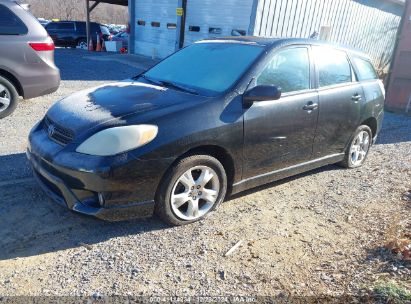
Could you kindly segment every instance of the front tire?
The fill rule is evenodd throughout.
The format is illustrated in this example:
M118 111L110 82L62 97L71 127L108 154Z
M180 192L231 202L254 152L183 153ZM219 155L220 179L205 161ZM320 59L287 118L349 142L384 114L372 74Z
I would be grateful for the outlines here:
M227 191L227 177L223 165L216 159L208 155L192 155L178 161L165 175L159 187L156 197L156 212L159 217L168 224L177 226L192 223L203 218L218 207L224 199Z
M10 115L16 109L18 102L19 95L16 89L12 83L4 77L0 76L0 119L4 118Z
M367 158L372 141L372 132L370 128L365 125L361 125L355 132L353 138L352 138L345 154L344 160L339 164L346 168L356 168L362 166Z

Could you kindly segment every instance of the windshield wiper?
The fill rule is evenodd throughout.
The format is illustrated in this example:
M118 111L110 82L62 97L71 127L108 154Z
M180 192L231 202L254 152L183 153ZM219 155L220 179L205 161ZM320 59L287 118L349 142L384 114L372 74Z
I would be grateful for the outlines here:
M197 95L199 94L196 90L180 85L170 81L160 80L155 80L151 78L144 74L142 74L138 77L141 77L150 82L154 84L163 86L168 87L170 87L183 91L193 94Z
M142 74L137 77L141 77L146 80L152 83L153 84L160 85L160 86L164 84L160 81L155 80L149 77L144 74Z
M173 82L162 80L158 82L162 83L161 84L167 87L170 87L193 94L197 95L199 94L196 90L180 85Z

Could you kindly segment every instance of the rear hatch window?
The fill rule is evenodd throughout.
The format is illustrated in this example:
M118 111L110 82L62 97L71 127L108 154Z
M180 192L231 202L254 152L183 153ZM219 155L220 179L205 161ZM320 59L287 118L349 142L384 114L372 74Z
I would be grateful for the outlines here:
M24 35L28 33L28 29L24 23L8 8L3 5L0 4L0 35Z
M354 57L353 60L357 68L358 72L358 77L360 81L373 80L378 79L378 76L371 62L365 59Z

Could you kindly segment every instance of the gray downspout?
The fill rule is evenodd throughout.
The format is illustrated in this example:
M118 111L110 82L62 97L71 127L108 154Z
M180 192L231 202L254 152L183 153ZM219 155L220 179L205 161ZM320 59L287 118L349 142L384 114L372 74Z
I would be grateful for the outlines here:
M253 3L250 17L250 21L248 31L247 35L254 36L254 32L256 24L257 9L258 7L259 0L253 0Z
M128 53L131 54L135 54L136 32L136 14L135 10L136 2L137 0L128 0L129 21L129 34Z

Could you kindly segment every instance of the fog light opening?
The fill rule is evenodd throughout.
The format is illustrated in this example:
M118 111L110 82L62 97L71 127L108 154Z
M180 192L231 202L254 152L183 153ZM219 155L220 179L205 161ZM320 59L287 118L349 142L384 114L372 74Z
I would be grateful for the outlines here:
M98 199L100 206L104 206L105 201L103 193L99 192L98 193Z

